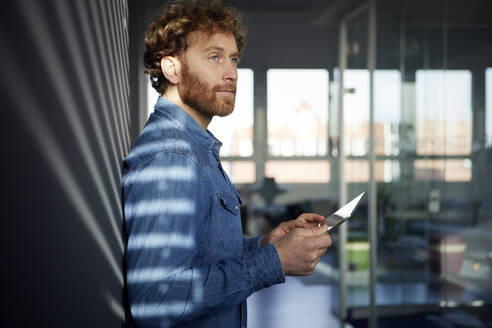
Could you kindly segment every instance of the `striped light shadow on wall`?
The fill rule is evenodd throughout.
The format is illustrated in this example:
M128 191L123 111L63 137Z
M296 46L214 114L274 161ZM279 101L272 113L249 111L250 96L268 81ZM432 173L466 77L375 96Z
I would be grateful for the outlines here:
M0 94L2 113L0 129L3 142L1 174L2 215L1 238L2 259L1 282L3 315L0 319L0 326L93 327L121 327L124 319L123 298L123 252L121 196L121 162L130 147L130 114L129 102L128 13L127 2L122 0L51 0L47 1L9 0L0 2Z

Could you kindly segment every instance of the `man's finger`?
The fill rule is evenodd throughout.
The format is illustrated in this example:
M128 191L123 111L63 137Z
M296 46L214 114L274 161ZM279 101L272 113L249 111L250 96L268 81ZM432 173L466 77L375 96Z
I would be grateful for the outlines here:
M328 225L327 223L323 223L320 225L316 225L311 227L311 229L314 235L322 235L328 232Z
M324 248L329 248L327 247L331 246L332 242L331 236L327 234L324 234L324 235L313 237L313 241L315 245L315 247L319 249Z
M302 235L307 236L312 236L312 237L316 236L320 236L324 234L328 231L328 226L325 222L320 225L316 224L307 224L304 226L298 226L296 230L298 230Z
M295 223L295 227L302 228L309 228L316 227L324 223L328 223L327 222L321 221L308 222L304 222L296 221Z
M306 223L313 222L325 222L326 220L323 216L315 213L303 213L298 217L296 221L303 222L308 222Z
M325 254L328 249L329 248L318 248L315 252L314 254L318 257L320 258L321 256Z
M289 233L288 232L296 227L296 222L295 220L291 220L289 221L283 222L280 224L279 224L278 228L282 229L285 233Z

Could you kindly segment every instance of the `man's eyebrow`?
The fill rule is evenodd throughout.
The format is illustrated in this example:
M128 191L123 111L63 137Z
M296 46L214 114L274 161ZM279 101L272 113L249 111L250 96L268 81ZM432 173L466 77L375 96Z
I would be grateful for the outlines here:
M206 48L202 51L205 53L214 50L220 52L225 52L225 49L221 47L217 46L211 46ZM239 57L239 53L240 52L236 51L232 53L231 56L234 56Z

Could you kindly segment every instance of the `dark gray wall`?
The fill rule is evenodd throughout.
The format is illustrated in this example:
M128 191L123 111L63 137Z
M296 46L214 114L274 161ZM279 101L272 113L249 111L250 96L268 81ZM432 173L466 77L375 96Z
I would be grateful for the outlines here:
M2 116L0 120L1 141L1 259L0 270L1 284L0 327L121 327L124 319L123 301L123 250L121 196L121 162L130 147L131 113L129 107L128 8L125 0L31 1L30 0L0 1L0 99Z

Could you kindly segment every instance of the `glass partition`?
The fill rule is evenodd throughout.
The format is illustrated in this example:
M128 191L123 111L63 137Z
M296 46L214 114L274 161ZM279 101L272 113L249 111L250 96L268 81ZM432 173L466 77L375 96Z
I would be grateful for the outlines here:
M373 175L378 187L375 196L377 242L368 244L368 204L364 204L349 224L343 251L346 268L338 267L340 285L346 292L335 290L346 309L346 321L359 327L374 326L368 319L373 315L377 317L376 325L387 326L416 324L428 327L487 326L492 320L492 141L492 51L490 35L492 31L490 2L480 0L468 2L444 1L405 1L377 0L376 67L373 77L374 87L372 96L374 107L373 144L370 137L370 74L368 70L368 7L347 19L342 19L346 34L340 41L342 78L344 87L342 108L344 117L344 179L348 198L370 186L370 149L375 152ZM377 247L376 280L371 284L369 258L371 247ZM370 307L371 287L375 292L375 308ZM340 304L335 304L334 311L340 313Z
M379 325L403 323L408 320L432 327L438 324L451 327L472 322L478 326L486 326L492 303L492 286L489 282L492 277L492 170L487 115L491 111L486 107L487 69L492 57L490 42L491 24L482 24L491 14L480 11L486 7L485 1L460 2L448 1L431 2L378 0L377 9L377 70L399 73L386 86L379 84L375 75L375 127L377 160L389 160L399 163L398 179L377 182L377 196L378 256L376 296L378 321ZM381 151L381 140L386 144L386 135L379 140L378 117L387 118L391 111L394 115L389 126L391 152ZM399 92L399 101L386 106L378 105L377 97L393 98L388 93L388 85Z

